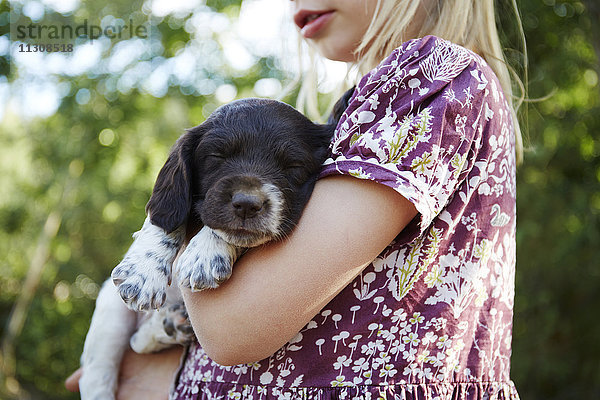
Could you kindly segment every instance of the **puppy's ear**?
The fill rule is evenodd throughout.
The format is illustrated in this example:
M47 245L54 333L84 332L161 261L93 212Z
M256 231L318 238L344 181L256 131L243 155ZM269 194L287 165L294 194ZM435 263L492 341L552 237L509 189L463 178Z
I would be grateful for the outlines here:
M328 125L333 125L334 129L336 127L344 111L345 111L349 104L350 99L355 90L355 86L348 90L347 90L335 104L327 122Z
M193 166L194 152L206 128L204 124L189 130L179 138L171 150L169 157L159 173L150 199L146 207L146 211L152 223L169 233L186 223L191 207L192 200Z

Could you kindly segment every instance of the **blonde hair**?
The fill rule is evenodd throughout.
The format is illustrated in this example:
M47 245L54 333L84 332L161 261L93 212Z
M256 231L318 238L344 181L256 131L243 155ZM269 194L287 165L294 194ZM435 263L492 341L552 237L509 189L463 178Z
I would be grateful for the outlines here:
M415 37L433 35L450 41L476 52L485 59L497 76L504 92L512 107L515 130L515 142L517 161L521 162L523 153L523 142L519 123L516 114L525 97L525 86L506 60L497 29L494 0L378 0L374 16L361 42L355 51L358 60L357 67L361 75L373 68L396 48L412 37L406 37L407 31L418 12L425 12L423 24ZM523 54L523 65L526 71L526 44L516 0L511 0L512 11L514 12ZM299 101L310 104L310 96L304 94L310 91L302 87ZM514 88L518 90L516 96ZM524 77L526 83L526 72Z

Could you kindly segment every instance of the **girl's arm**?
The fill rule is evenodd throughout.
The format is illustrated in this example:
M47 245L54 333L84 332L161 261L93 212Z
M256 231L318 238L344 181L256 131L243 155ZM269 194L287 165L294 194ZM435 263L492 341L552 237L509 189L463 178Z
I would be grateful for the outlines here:
M185 301L194 330L203 348L213 360L222 365L233 365L261 360L271 355L292 338L337 294L355 278L398 234L418 213L411 203L392 189L384 185L347 176L334 176L319 180L298 225L287 240L272 243L251 250L236 263L232 277L217 289L193 293L183 288Z

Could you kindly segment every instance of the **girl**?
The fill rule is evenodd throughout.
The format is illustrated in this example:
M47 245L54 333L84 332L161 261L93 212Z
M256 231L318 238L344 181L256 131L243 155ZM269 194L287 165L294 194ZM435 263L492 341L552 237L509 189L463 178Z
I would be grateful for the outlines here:
M499 43L492 0L294 0L294 21L303 37L325 58L353 63L365 71L336 130L328 160L297 228L287 240L252 250L237 262L232 278L216 290L183 294L199 343L189 347L171 391L171 399L237 398L242 399L519 399L509 376L515 257L515 166L521 143L512 105L510 78ZM151 388L165 387L169 373L152 382ZM175 355L171 357L161 368L174 368ZM141 363L153 369L156 355ZM137 371L133 361L125 370L130 376Z

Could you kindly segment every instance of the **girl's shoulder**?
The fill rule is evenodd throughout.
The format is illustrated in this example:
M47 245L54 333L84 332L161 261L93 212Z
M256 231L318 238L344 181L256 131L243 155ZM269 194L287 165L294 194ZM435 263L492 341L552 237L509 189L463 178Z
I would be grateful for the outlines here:
M392 187L413 203L421 215L418 234L422 235L433 220L448 203L469 174L484 174L480 179L487 179L487 169L479 169L491 158L497 159L499 147L514 166L514 127L511 113L498 81L491 69L483 59L473 52L448 41L432 36L405 42L363 78L357 86L336 128L330 149L331 157L324 162L325 167L321 175L345 173L362 179L370 179Z
M456 90L462 87L487 88L489 82L495 91L501 92L499 82L495 74L483 58L471 50L441 38L431 35L405 42L397 48L378 65L363 77L357 87L357 92L362 92L363 95L381 90L383 93L398 94L397 88L406 95L415 98L431 98L434 94L443 92L450 87Z
M485 60L478 54L462 46L436 36L429 35L424 37L410 40L405 42L398 47L377 66L364 77L384 74L382 73L405 71L416 74L415 67L421 67L430 81L451 79L453 75L459 73L469 66L476 69L490 69Z

